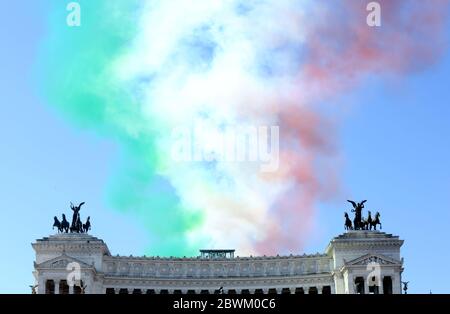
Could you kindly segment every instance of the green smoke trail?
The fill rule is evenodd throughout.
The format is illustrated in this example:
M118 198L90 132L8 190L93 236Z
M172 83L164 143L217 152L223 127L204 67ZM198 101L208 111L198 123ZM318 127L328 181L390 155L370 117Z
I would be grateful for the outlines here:
M79 128L91 130L103 137L110 138L117 142L121 152L117 171L113 174L106 192L107 204L114 209L134 215L149 232L152 239L149 254L176 255L193 254L195 245L186 241L186 233L201 222L201 215L195 210L183 208L175 192L168 182L158 175L158 168L162 163L161 158L154 149L155 131L158 127L158 122L154 121L151 125L142 116L139 98L136 93L119 84L113 71L113 62L132 45L133 36L136 32L141 1L137 0L117 1L87 0L78 2L81 7L81 27L69 27L66 23L67 11L63 2L51 2L48 31L38 62L40 87L47 101L65 118Z

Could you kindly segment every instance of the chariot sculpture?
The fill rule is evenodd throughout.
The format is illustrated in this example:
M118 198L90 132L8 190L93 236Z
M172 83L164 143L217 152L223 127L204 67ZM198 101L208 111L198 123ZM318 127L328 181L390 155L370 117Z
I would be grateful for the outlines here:
M73 212L72 220L70 224L67 220L65 214L62 214L62 218L61 222L55 215L54 219L53 230L56 226L58 233L73 233L87 233L91 228L90 217L89 215L85 223L82 223L80 215L81 206L85 204L85 202L81 202L78 206L74 206L71 202L70 207Z
M364 208L364 204L368 200L364 200L358 203L351 200L346 200L354 206L350 211L356 213L352 223L347 212L344 213L345 221L344 226L345 230L372 230L372 228L377 231L377 225L380 225L380 230L382 227L380 219L381 216L378 210L375 214L374 218L372 218L371 211L368 211L368 215L366 220L362 215L362 211Z

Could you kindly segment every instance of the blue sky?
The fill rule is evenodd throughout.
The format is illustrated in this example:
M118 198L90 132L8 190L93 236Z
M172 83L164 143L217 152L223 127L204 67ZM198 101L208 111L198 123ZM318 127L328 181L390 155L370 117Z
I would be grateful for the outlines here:
M368 207L381 211L384 231L398 235L406 241L401 251L405 261L404 279L410 282L410 291L420 293L448 293L450 276L440 264L450 258L450 253L447 249L450 238L448 227L450 219L450 94L450 55L448 52L439 63L421 73L397 80L386 81L370 80L351 94L336 100L337 105L345 105L348 110L341 112L339 133L342 162L341 170L344 189L341 200L320 204L315 233L305 249L305 253L322 252L331 238L343 232L343 212L349 208L345 202L345 198L368 199ZM37 96L33 68L40 39L44 31L45 1L9 1L8 10L0 10L0 92L2 96L0 108L0 187L2 227L0 231L0 246L2 250L0 273L0 293L29 293L28 285L34 282L32 275L34 255L30 243L51 233L52 216L64 212L69 213L69 201L85 201L92 221L95 235L105 240L113 254L140 255L147 245L146 234L133 219L105 208L104 191L110 169L114 163L115 144L105 141L90 133L76 130L66 123Z

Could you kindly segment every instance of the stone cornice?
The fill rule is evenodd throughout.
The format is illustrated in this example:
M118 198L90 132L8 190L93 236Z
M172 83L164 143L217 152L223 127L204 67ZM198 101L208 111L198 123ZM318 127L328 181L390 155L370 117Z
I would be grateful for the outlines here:
M349 231L334 238L330 242L326 249L326 254L330 255L333 248L337 248L342 249L350 248L357 249L363 247L365 248L370 247L378 248L387 247L385 248L393 247L397 247L399 248L403 245L404 241L399 239L399 237L393 235L378 231L357 230L359 231Z
M103 263L103 272L110 276L134 276L164 278L200 278L223 277L258 277L300 275L329 273L332 261L328 256L322 256L314 258L310 258L270 259L266 260L262 259L235 259L219 260L197 259L193 260L165 259L160 260L156 259L125 259L109 257L105 257Z
M288 284L292 285L309 284L333 284L333 277L330 273L321 275L301 276L273 277L261 277L245 278L247 279L233 277L225 278L206 278L202 279L196 278L172 279L168 278L164 279L160 278L150 278L146 279L142 278L122 277L124 278L105 276L104 279L104 285L122 285L145 286L178 287L189 287L196 286L200 287L224 285L229 286L233 285L240 286L258 286L265 285Z
M149 256L121 256L117 255L113 256L110 256L106 259L113 259L116 261L121 261L119 260L134 262L146 262L150 261L171 262L217 262L217 263L234 261L238 262L249 261L273 261L306 259L310 259L315 260L321 258L330 259L326 254L315 253L317 254L290 255L282 256L279 255L275 256L260 256L238 257L230 258L204 259L198 257L171 257Z
M110 254L109 250L107 246L104 241L88 234L66 233L59 233L51 236L36 240L36 242L31 244L35 251L44 252L67 251L74 251L91 253L92 252L98 253L100 252L104 255L109 256Z

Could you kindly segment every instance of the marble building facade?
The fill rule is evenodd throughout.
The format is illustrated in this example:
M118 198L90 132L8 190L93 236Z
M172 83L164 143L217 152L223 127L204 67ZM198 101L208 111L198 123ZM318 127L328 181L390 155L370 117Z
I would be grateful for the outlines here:
M113 256L104 241L89 234L75 233L60 233L36 240L32 245L36 255L33 272L39 294L77 294L81 293L98 294L203 294L223 293L228 294L349 294L360 293L401 294L401 276L403 269L403 260L399 252L404 241L397 236L378 231L357 230L347 232L332 239L322 254L273 256L253 256L243 257L235 256L233 250L202 250L199 256L179 258L151 256Z

